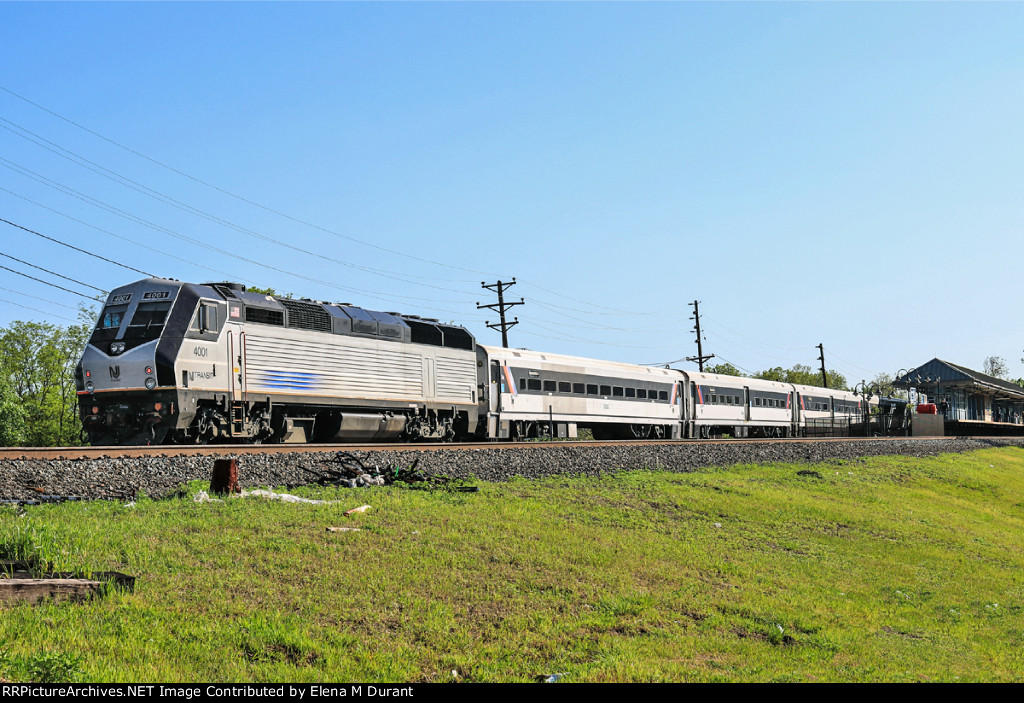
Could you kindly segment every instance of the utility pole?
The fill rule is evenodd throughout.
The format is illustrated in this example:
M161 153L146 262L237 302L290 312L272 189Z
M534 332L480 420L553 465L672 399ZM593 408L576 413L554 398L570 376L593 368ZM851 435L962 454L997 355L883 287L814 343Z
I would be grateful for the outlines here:
M697 361L700 372L703 372L703 366L704 362L714 357L714 355L703 355L702 346L702 340L700 328L699 311L699 301L695 300L692 304L694 311L694 317L689 318L695 321L695 327L693 328L696 333L696 341L698 349L698 355L695 357L686 357L686 361Z
M500 314L500 323L491 324L489 321L485 321L486 326L496 330L500 329L502 336L502 341L503 347L508 348L507 329L519 323L517 317L511 322L506 322L505 313L507 309L517 305L524 304L525 300L521 298L519 302L505 302L503 294L506 289L516 283L514 276L511 282L503 282L499 280L494 284L488 284L481 282L483 288L496 291L498 298L498 304L482 305L477 301L477 309L485 308L495 310Z
M828 388L828 384L825 365L823 345L821 342L817 347L820 351L820 355L819 359L821 363L821 367L822 387Z

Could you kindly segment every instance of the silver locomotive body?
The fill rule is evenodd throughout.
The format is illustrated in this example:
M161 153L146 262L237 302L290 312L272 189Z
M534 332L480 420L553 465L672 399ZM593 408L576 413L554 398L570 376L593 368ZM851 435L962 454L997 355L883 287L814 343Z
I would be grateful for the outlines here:
M112 291L79 366L79 407L84 426L94 444L132 444L223 441L261 442L353 441L401 438L408 439L465 437L475 432L478 401L476 344L465 329L410 316L378 312L347 305L285 299L248 292L238 284L190 284L164 279L147 279Z

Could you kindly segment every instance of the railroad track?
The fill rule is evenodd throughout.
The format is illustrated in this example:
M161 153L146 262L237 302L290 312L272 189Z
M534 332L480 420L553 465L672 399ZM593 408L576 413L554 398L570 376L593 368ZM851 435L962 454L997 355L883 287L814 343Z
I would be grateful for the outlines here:
M398 444L336 444L182 445L74 447L28 447L0 448L0 460L48 460L57 459L76 460L109 458L191 456L235 456L272 454L395 451L423 452L504 449L535 449L540 450L571 447L634 446L663 446L705 444L751 445L850 442L878 442L915 440L936 441L954 439L950 437L872 437L868 438L846 437L762 439L605 440L599 441L550 441ZM994 438L978 437L965 437L957 439L985 440Z

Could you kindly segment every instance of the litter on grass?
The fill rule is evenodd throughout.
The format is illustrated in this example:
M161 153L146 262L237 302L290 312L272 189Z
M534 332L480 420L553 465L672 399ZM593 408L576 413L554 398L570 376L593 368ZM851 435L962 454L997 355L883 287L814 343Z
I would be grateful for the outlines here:
M257 497L286 502L319 505L330 505L339 503L342 501L329 501L313 499L308 499L290 494L273 492L268 490L257 489L255 490L242 490L238 497ZM225 502L221 499L215 498L211 498L206 491L198 491L193 498L194 502L200 503L205 502ZM370 506L362 506L362 508L357 508L350 512L362 512Z
M290 494L278 493L271 491L258 489L250 491L242 490L240 495L243 497L253 496L293 503L298 503L324 505L336 504L342 501L328 501L304 498Z

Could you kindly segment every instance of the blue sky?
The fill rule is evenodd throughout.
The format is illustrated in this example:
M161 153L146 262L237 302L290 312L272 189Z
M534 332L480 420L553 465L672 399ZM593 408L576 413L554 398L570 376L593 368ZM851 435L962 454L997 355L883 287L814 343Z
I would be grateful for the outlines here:
M817 343L824 343L827 362L855 381L939 357L978 369L987 355L1003 356L1015 376L1024 376L1019 325L1024 173L1024 5L996 3L450 3L3 3L0 100L0 217L146 272L192 281L237 280L307 297L460 321L484 343L501 343L475 304L494 301L479 283L517 277L512 346L641 363L666 362L695 354L688 302L700 299L706 351L752 372L773 366L816 365ZM104 290L141 276L0 223L2 252ZM74 318L80 297L0 269L0 320ZM94 292L0 256L0 264L81 292Z

